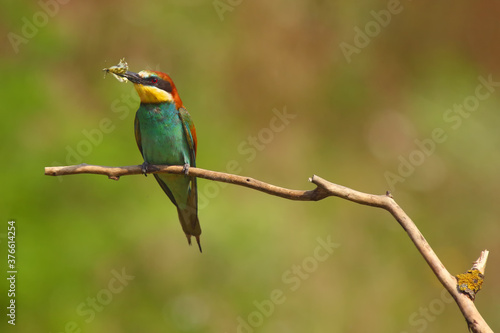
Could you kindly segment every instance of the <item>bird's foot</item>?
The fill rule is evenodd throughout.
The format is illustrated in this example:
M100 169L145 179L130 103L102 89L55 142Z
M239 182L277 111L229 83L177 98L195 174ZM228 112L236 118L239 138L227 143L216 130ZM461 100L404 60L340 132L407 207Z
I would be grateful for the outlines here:
M147 173L148 173L159 170L155 167L154 167L147 162L145 161L141 166L141 170L143 174L147 177Z
M145 162L141 165L141 169L142 173L143 174L147 177L148 168L149 164L148 163L144 161Z
M189 171L190 165L186 163L185 165L184 163L183 169L183 173L186 175L188 175Z

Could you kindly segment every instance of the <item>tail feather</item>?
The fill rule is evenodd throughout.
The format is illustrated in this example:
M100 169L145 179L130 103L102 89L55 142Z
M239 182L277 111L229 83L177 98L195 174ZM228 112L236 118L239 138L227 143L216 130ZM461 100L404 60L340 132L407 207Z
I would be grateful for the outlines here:
M192 178L184 176L165 174L154 174L154 176L164 191L168 196L172 202L177 208L179 220L183 230L186 235L189 244L191 245L191 236L196 236L197 241L200 252L202 252L200 241L201 228L198 220L197 199L197 189L196 178ZM166 186L168 182L170 185ZM188 192L185 191L187 187Z
M197 209L195 208L187 207L183 209L177 208L178 212L179 220L181 224L183 230L186 235L189 245L191 245L191 236L195 236L200 252L202 252L200 241L201 229L198 218L197 213Z
M195 236L197 243L200 253L202 253L202 249L200 241L200 236L198 235L196 236ZM191 247L192 244L191 239L191 235L186 234L188 242L188 243Z

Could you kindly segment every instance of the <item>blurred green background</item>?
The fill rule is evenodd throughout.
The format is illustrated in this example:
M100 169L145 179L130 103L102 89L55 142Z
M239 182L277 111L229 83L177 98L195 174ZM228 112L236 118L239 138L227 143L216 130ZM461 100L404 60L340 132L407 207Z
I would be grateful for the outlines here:
M81 163L118 166L143 163L132 134L137 98L131 84L122 84L100 71L125 57L132 71L155 69L170 73L197 127L199 167L228 172L228 162L237 163L240 174L294 189L314 189L307 179L313 174L362 191L381 194L390 188L395 198L417 224L452 275L466 271L484 248L491 251L484 288L475 302L491 328L500 328L500 265L499 182L500 156L500 87L480 88L483 99L474 98L481 77L500 83L499 4L493 1L464 3L362 1L354 3L316 0L300 1L109 1L13 2L2 0L0 27L2 142L0 245L4 272L6 268L7 220L14 219L17 224L17 326L6 325L7 283L2 279L0 331L41 332L467 332L464 320L402 229L387 212L333 198L318 202L292 202L241 187L199 180L203 254L187 245L173 206L152 177L129 176L117 182L95 174L55 178L42 175L46 166ZM391 186L387 180L388 172L397 175L402 161L411 159L416 166ZM272 131L277 113L292 115L278 131ZM318 238L337 244L331 254L318 249ZM445 142L428 143L437 128L445 131ZM467 103L473 112L454 113L452 106ZM430 150L426 156L414 141L426 142ZM115 275L124 272L133 279L117 282Z

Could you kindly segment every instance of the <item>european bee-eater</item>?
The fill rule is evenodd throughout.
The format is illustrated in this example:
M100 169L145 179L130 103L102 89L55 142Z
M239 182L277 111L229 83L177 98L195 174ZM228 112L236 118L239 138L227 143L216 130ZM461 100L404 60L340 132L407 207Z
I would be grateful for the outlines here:
M201 253L200 235L201 230L198 218L197 199L197 182L195 177L187 176L189 167L196 167L197 138L194 124L190 115L183 105L173 81L167 74L156 71L144 70L138 73L126 71L116 74L132 82L140 98L141 103L135 118L135 136L138 147L144 159L143 172L147 173L149 164L166 165L183 165L185 169L185 174L171 174L163 173L154 175L160 186L177 208L179 219L183 230L187 237L189 245L191 242L191 236L195 237Z

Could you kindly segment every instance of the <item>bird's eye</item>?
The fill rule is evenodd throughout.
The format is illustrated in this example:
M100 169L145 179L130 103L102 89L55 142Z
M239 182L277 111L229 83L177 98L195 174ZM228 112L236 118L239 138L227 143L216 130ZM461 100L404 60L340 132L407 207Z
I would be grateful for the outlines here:
M153 77L151 80L152 83L155 84L159 81L158 80L156 77Z

